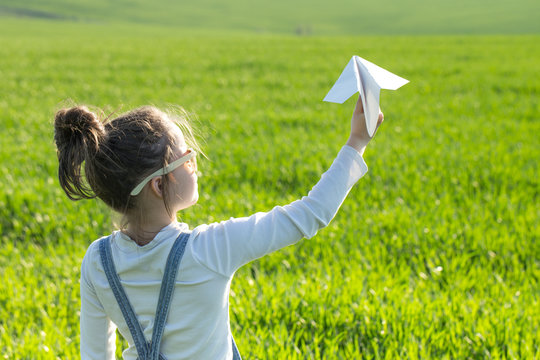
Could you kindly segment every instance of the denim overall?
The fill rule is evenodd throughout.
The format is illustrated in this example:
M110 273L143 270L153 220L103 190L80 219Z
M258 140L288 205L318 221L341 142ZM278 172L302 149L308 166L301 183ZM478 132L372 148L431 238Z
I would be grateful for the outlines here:
M166 265L159 296L151 341L147 342L145 338L141 327L118 277L112 257L111 248L110 236L103 239L99 242L99 250L102 264L109 283L121 310L135 343L139 360L167 360L159 351L161 341L167 317L174 288L179 263L183 255L187 241L189 237L190 233L181 233L175 241L169 254ZM232 342L233 356L233 360L242 360L233 338Z

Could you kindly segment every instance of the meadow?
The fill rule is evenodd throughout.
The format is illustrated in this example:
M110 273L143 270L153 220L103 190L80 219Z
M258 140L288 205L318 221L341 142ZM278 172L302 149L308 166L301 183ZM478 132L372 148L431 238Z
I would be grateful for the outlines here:
M31 19L44 19L100 25L123 24L189 29L203 29L220 32L231 30L250 33L320 35L383 34L405 34L409 35L442 34L540 34L540 23L538 19L540 4L537 0L471 0L380 0L376 1L346 0L323 1L319 0L231 0L227 1L215 0L182 1L174 0L157 0L150 2L142 0L76 0L0 0L0 19L5 16L9 18L20 17Z
M381 101L386 121L364 155L370 171L353 189L332 223L315 237L244 266L236 275L231 290L232 330L244 359L532 359L540 357L540 317L539 305L540 247L539 242L540 56L539 35L440 36L300 36L174 29L163 27L97 26L90 24L59 24L42 21L7 20L0 22L0 184L0 353L7 359L69 359L78 357L79 268L87 246L95 239L112 231L115 215L96 201L70 202L58 185L52 121L56 108L72 103L93 105L115 114L147 103L162 107L178 103L192 113L209 160L200 160L200 204L182 213L180 220L194 226L271 209L307 194L345 142L355 99L342 105L322 103L323 98L353 53L363 57L412 81L397 92L383 92ZM118 338L118 357L125 342Z

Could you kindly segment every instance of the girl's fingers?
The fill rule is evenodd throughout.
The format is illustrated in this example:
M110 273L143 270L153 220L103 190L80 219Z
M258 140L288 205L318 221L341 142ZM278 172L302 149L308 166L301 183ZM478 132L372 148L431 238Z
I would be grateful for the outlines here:
M363 114L364 110L363 111L363 106L361 96L359 96L357 101L356 106L354 111L359 114Z
M384 114L381 112L379 112L378 120L377 122L377 126L379 126L384 120Z
M373 138L374 137L376 132L384 120L384 114L381 112L379 112L379 114L376 127L375 131L372 137L370 138Z

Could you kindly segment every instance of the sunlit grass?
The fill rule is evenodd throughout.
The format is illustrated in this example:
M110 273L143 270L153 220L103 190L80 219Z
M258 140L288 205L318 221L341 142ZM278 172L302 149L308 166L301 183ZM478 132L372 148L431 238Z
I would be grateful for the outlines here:
M280 36L223 36L170 34L108 37L87 32L41 37L1 38L0 57L0 140L0 234L0 352L7 358L76 358L78 353L79 266L88 244L112 229L113 215L98 202L70 203L58 185L51 124L54 111L66 99L121 111L145 104L180 104L196 114L210 160L201 162L200 203L180 216L191 225L243 216L294 200L307 193L346 140L353 99L342 106L321 101L352 54L358 54L412 81L397 92L383 92L382 105L386 121L365 155L370 171L351 192L332 224L315 237L241 268L232 284L231 303L234 336L245 359L503 358L530 359L540 356L538 333L539 224L540 212L538 193L540 55L537 36L494 37L381 37L299 38Z

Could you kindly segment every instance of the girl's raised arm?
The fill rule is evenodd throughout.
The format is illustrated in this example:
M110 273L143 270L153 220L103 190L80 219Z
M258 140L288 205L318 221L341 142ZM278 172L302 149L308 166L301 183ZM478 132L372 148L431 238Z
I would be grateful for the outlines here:
M354 184L367 172L367 167L362 157L362 153L371 139L367 132L361 101L359 99L352 117L350 138L341 150L328 171L323 174L320 180L305 197L285 206L278 206L265 213L258 213L248 217L235 219L198 227L194 231L192 237L192 248L195 258L202 264L212 270L225 276L230 276L241 266L255 259L296 242L304 237L309 238L313 237L319 229L329 224ZM383 122L382 112L379 117L378 126Z

